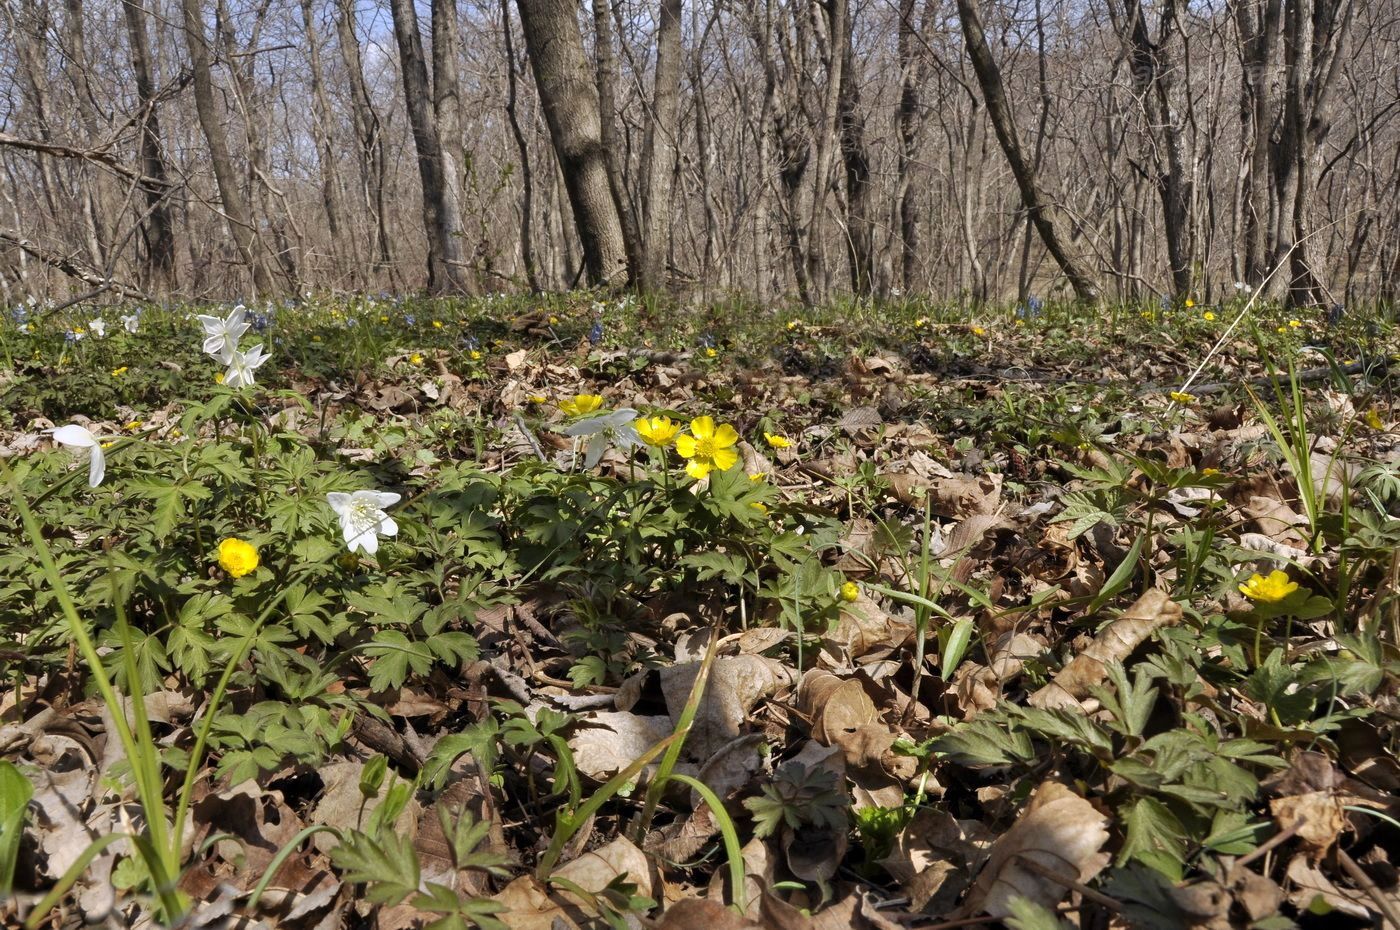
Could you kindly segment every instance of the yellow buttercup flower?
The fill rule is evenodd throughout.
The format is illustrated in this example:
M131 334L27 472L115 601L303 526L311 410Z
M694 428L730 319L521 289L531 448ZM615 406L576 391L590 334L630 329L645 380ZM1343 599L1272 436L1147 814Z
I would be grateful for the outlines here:
M929 321L927 317L920 317L914 321L914 328L919 329L923 329L928 325Z
M845 602L850 603L854 602L860 597L860 589L857 583L850 581L846 581L841 585L839 593L840 599Z
M760 502L753 502L749 505L764 515L767 515L768 511L768 507L764 504Z
M540 394L531 394L527 399L529 403L536 405L542 405L547 403L547 396Z
M1299 588L1299 584L1291 580L1285 571L1275 570L1265 577L1255 573L1245 583L1238 586L1241 593L1251 600L1263 603L1276 603L1285 599Z
M1384 429L1384 423L1375 409L1369 409L1365 415L1365 422L1372 430L1380 431Z
M1211 311L1207 311L1203 314L1203 318L1207 321L1213 321L1216 319L1216 315Z
M787 449L792 447L793 443L785 437L779 434L772 434L765 431L764 436L769 446L774 449Z
M216 384L223 385L225 378L225 372L217 372L214 376L214 380Z
M125 424L124 429L131 431L137 430L143 425L141 420L132 420Z
M128 371L128 366L122 366L117 368L116 368L111 371L112 376L119 377Z
M1172 401L1179 404L1187 405L1195 402L1196 397L1190 393L1178 391L1172 391L1169 396Z
M633 424L637 433L647 445L659 448L663 448L670 444L675 438L681 426L665 416L639 417Z
M680 455L688 460L686 470L689 476L698 480L703 479L713 470L727 471L738 462L739 456L733 447L740 441L737 431L729 424L717 425L712 417L705 415L691 421L690 434L679 436L676 440L676 448Z
M559 317L552 315L548 319L549 325L553 326L559 324Z
M386 323L389 321L389 317L386 315L380 315L379 319L381 323Z
M1286 334L1288 331L1287 327L1281 325L1277 327L1277 332L1280 334Z
M603 399L600 395L586 394L579 394L559 403L559 407L566 415L576 417L591 413L602 407Z
M423 365L424 361L424 357L419 353L414 352L409 359L410 364L417 366Z
M441 321L433 320L432 323L432 327L436 329L442 329L443 325Z
M1187 309L1194 308L1195 304L1194 300L1188 297L1185 300L1184 304Z
M1296 319L1291 319L1288 323L1289 327L1294 329L1301 328L1303 325L1301 321Z
M717 349L713 347L707 347L705 350L705 354L707 358L715 358L719 354Z
M218 564L230 575L235 578L243 577L256 569L260 561L258 550L248 542L235 538L225 538L218 546Z
M483 353L479 350L471 350L469 353L469 358L474 361L479 360L483 357Z
M971 331L975 335L980 337L986 335L986 330L979 326L973 326Z
M748 477L750 481L756 483L763 480L766 476L766 473L762 472L748 473Z
M797 320L791 320L786 323L786 328L789 332L797 330L802 324Z
M1219 469L1209 467L1201 469L1200 473L1202 477L1212 477L1220 474Z

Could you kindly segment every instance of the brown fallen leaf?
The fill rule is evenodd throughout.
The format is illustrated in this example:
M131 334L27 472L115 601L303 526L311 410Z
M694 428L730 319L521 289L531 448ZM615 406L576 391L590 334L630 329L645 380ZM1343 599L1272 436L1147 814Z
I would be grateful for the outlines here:
M1301 824L1296 834L1307 854L1315 862L1321 859L1336 841L1339 834L1346 825L1346 818L1341 801L1331 791L1314 791L1308 793L1277 798L1270 801L1270 809L1280 830L1288 829L1301 820Z
M555 930L558 926L573 928L589 923L596 914L591 902L570 891L541 882L532 875L526 875L512 881L493 899L507 908L496 916L512 930ZM618 877L636 887L636 894L655 899L658 885L652 865L644 853L627 839L619 837L601 848L584 854L556 869L552 877L564 880L590 894L601 892Z
M1182 608L1159 589L1149 589L1119 617L1102 630L1089 646L1062 668L1052 681L1031 695L1028 700L1031 705L1046 709L1069 707L1087 710L1081 702L1089 693L1089 689L1104 682L1107 665L1122 662L1158 628L1179 624L1182 618Z
M1109 857L1099 851L1108 840L1107 817L1082 797L1058 782L1048 782L1037 788L1017 822L992 845L987 862L961 910L959 916L973 916L983 913L1002 918L1011 914L1010 903L1014 897L1023 897L1052 910L1069 894L1069 882L1087 882L1107 864ZM1040 868L1037 872L1021 864L1022 859L1035 862ZM1052 873L1060 878L1054 880L1041 872Z

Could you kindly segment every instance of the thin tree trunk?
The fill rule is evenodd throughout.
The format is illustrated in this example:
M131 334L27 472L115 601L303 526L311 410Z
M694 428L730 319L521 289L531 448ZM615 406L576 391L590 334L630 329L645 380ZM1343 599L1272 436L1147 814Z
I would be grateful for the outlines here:
M329 234L329 258L339 268L341 255L348 251L353 271L357 274L362 265L357 236L347 235L349 249L342 249L342 232L345 232L335 167L336 163L331 109L327 97L320 48L320 38L314 21L312 0L299 0L306 37L313 110L315 142L322 187L322 200L326 215Z
M262 295L273 290L271 277L261 254L247 199L233 165L222 115L218 110L213 84L210 48L206 36L200 0L182 0L183 26L191 63L191 71L197 115L207 146L229 231L240 257L252 273L254 290Z
M621 285L629 280L626 247L618 206L612 191L601 139L602 133L597 86L589 72L574 4L571 0L518 0L518 7L533 73L569 198L588 276L594 284Z
M1023 205L1028 212L1043 242L1080 300L1090 301L1098 298L1098 289L1079 259L1061 239L1056 224L1060 213L1039 191L1034 171L1026 159L1017 136L1010 108L1005 96L1000 72L991 53L982 24L977 0L957 0L958 11L970 59L977 76L994 130L1017 183Z
M432 0L431 12L432 34L432 78L433 108L441 151L445 192L452 230L458 241L458 251L465 254L465 173L467 169L467 153L463 128L461 89L457 66L460 43L456 0Z
M355 23L355 0L337 0L338 10L336 25L342 59L349 79L352 120L358 145L362 195L371 220L372 236L372 252L379 267L388 273L391 285L397 285L397 275L393 262L388 231L385 199L386 171L382 124L374 107L364 75Z
M659 0L657 46L652 105L643 144L642 189L643 193L641 246L643 258L638 285L645 292L663 287L671 224L670 205L679 131L679 95L682 60L681 0ZM701 191L708 203L709 191Z
M422 191L422 219L428 242L427 291L433 294L464 291L459 233L460 229L448 191L438 131L432 110L427 65L413 0L391 0L391 11L398 50L405 101L413 136Z
M509 0L501 0L502 30L506 60L508 94L505 108L520 158L522 191L520 234L520 245L528 283L532 292L538 293L542 290L532 231L534 186L529 147L520 125L518 114L518 83Z
M853 17L848 5L842 32L841 54L843 58L838 101L838 117L840 145L844 167L847 198L847 237L849 254L851 287L856 296L868 296L872 291L874 279L874 227L870 158L865 139L865 116L861 109L860 91L855 70L854 50L851 38Z
M601 140L609 184L621 225L630 278L635 281L640 274L643 250L637 219L626 184L622 147L618 136L616 120L616 66L610 6L609 0L593 0L592 5L595 30L595 80L597 85Z

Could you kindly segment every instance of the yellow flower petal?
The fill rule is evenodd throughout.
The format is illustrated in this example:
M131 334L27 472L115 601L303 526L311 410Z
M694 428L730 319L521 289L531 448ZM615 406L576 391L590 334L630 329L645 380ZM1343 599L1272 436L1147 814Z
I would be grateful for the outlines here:
M713 461L714 467L722 471L726 471L733 467L740 460L737 452L731 448L719 448L714 451L713 456Z
M676 439L676 447L677 451L681 456L689 459L695 456L697 445L697 440L692 436L687 434L681 435Z
M697 480L705 478L711 472L711 465L707 462L697 459L691 459L686 466L686 471L689 476Z
M739 440L739 435L732 425L728 424L722 424L716 430L712 440L716 448L726 448L736 445Z
M714 438L716 428L715 423L713 418L707 415L703 415L692 420L690 427L692 435L698 440L710 440Z

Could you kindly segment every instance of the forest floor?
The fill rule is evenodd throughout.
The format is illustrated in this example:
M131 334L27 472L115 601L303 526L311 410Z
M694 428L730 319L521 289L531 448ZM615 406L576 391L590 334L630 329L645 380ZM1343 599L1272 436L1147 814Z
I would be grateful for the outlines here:
M801 310L733 304L697 311L577 294L448 302L316 298L274 307L18 308L0 322L0 477L9 485L0 518L0 923L33 927L560 928L1117 927L1400 927L1400 703L1400 464L1393 325L1373 310L1299 315L1239 298L1215 304L1097 309L1039 304L975 312L914 301Z

